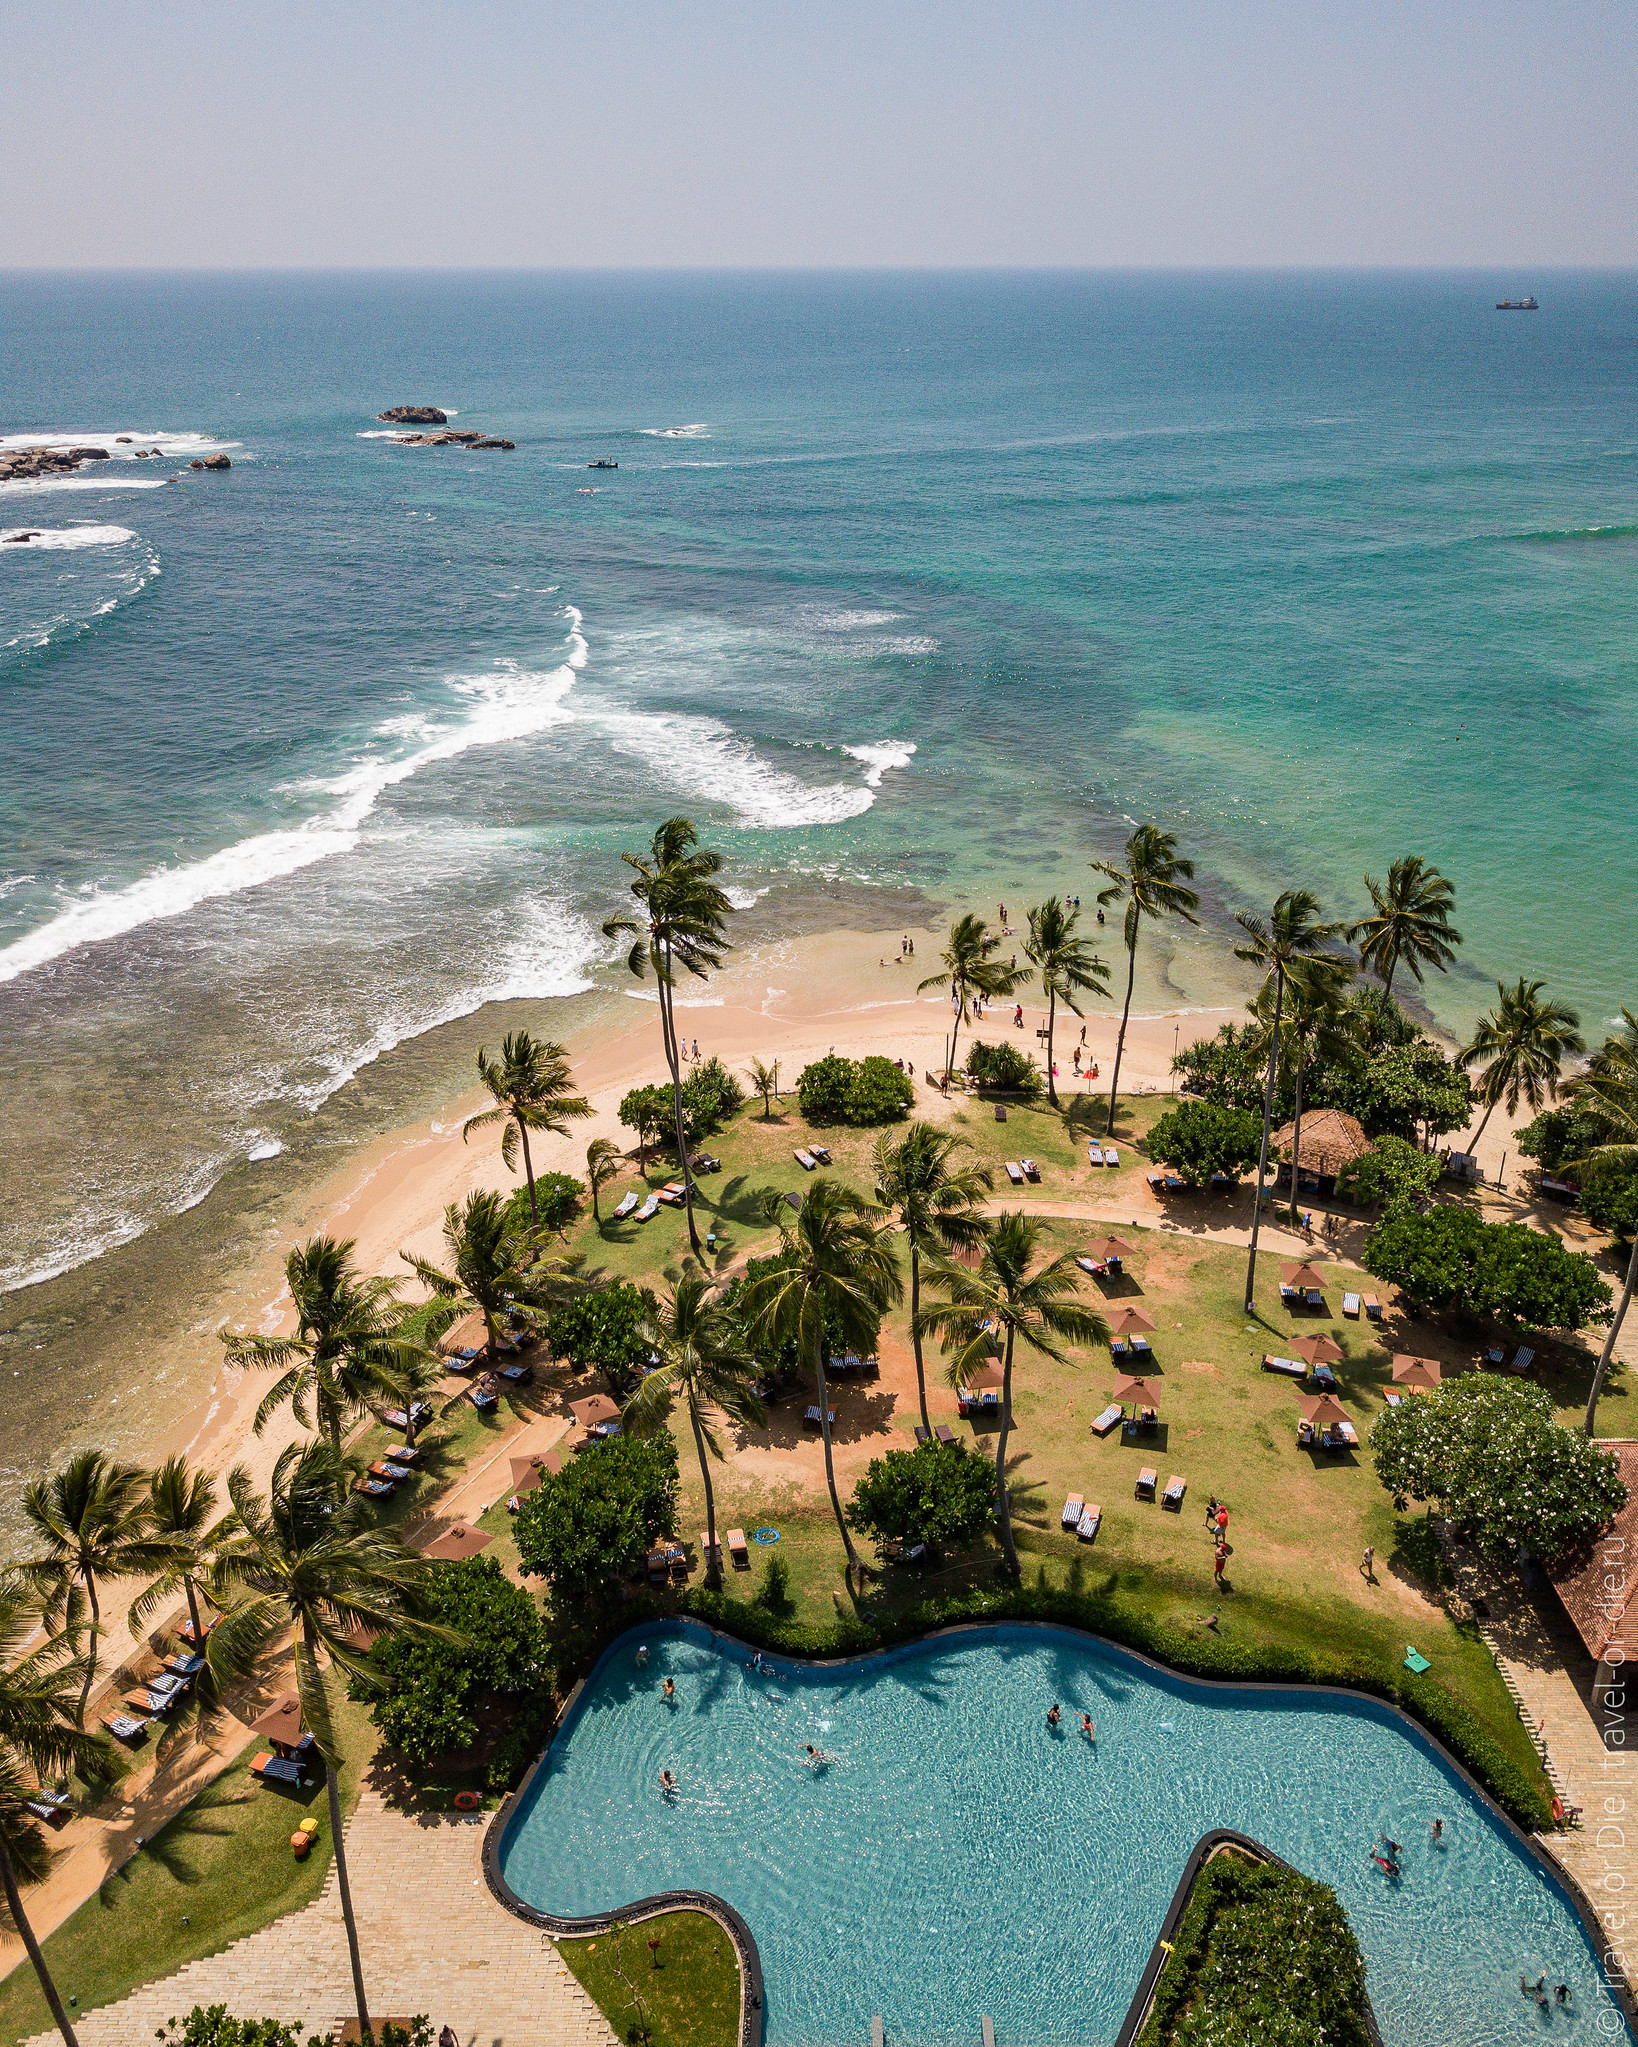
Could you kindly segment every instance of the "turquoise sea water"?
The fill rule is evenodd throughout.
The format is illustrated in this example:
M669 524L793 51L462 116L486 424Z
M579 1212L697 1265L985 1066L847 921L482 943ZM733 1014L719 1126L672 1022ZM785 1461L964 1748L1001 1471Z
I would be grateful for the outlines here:
M702 1888L727 1900L750 1924L763 1960L768 2047L818 2047L867 2039L874 2014L903 2047L968 2047L989 2015L1001 2047L1086 2047L1115 2038L1191 1847L1214 1826L1245 1832L1337 1891L1367 1957L1369 1991L1387 2047L1487 2047L1512 2038L1628 2038L1569 1899L1425 1741L1374 1704L1267 1691L1193 1687L1067 1632L1004 1627L834 1668L754 1673L742 1647L692 1626L649 1631L650 1662L639 1669L630 1634L601 1663L509 1824L501 1846L502 1875L524 1901L564 1917L612 1909L667 1889ZM1516 1986L1541 1974L1574 1989L1574 2008L1541 2017ZM1368 1859L1383 1834L1403 1844L1402 1879L1394 1885ZM817 1773L802 1760L809 1742L834 1759ZM1083 1710L1098 1730L1095 1752L1077 1732ZM1044 1724L1054 1699L1066 1713L1058 1731ZM677 1776L676 1796L661 1795L659 1772ZM674 1707L659 1692L667 1673L678 1686ZM1432 1817L1444 1819L1444 1845L1430 1842Z
M201 1196L233 1161L272 1148L380 1052L497 997L556 998L608 972L596 928L619 894L618 850L681 808L730 852L736 890L779 924L903 923L918 898L942 908L1090 887L1084 862L1150 814L1172 823L1199 860L1215 925L1154 966L1145 1001L1185 1005L1217 991L1226 915L1301 880L1338 913L1361 906L1361 872L1415 849L1456 877L1467 962L1431 999L1460 1028L1498 973L1539 972L1597 1028L1634 991L1630 939L1638 863L1631 775L1638 729L1638 279L1611 274L1535 278L1539 315L1491 310L1517 280L1476 276L0 277L0 434L97 440L121 458L56 484L0 486L0 530L44 529L43 541L0 546L0 1029L10 1137L0 1164L0 1284L76 1265ZM394 447L372 415L395 402L435 402L517 447L485 454ZM184 468L206 446L231 453L227 475Z

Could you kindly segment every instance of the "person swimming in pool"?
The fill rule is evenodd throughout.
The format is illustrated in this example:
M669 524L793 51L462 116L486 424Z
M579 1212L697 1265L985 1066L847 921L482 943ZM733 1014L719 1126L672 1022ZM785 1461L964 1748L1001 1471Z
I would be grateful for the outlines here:
M1435 1817L1431 1824L1430 1839L1435 1844L1443 1844L1443 1818Z
M1083 1712L1081 1719L1081 1731L1086 1738L1094 1743L1096 1739L1095 1728L1090 1715Z
M1048 1725L1055 1728L1061 1723L1061 1709L1058 1702L1054 1702L1050 1708L1046 1718Z
M670 1768L664 1768L660 1773L660 1787L664 1796L669 1797L673 1796L677 1790L677 1780Z
M805 1749L805 1756L808 1766L816 1770L824 1768L832 1759L826 1752L809 1743Z
M674 1703L676 1698L676 1691L673 1679L669 1675L663 1679L662 1694L665 1701L669 1703Z

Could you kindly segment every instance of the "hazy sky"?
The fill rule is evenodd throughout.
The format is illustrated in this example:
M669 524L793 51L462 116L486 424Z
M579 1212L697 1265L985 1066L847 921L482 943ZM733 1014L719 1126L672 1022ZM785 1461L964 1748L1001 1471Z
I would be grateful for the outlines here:
M1633 0L1082 0L697 4L412 0L0 0L6 91L0 126L0 265L1630 264L1638 260L1638 9Z

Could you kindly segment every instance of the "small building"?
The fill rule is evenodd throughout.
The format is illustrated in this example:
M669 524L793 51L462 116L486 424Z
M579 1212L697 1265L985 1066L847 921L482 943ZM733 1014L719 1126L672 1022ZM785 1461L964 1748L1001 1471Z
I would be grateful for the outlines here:
M1345 1167L1373 1150L1357 1118L1335 1108L1319 1108L1305 1112L1302 1119L1299 1191L1311 1191L1326 1199L1334 1194L1337 1176ZM1289 1184L1291 1148L1295 1134L1295 1123L1289 1123L1271 1135L1271 1151L1280 1162L1275 1184Z

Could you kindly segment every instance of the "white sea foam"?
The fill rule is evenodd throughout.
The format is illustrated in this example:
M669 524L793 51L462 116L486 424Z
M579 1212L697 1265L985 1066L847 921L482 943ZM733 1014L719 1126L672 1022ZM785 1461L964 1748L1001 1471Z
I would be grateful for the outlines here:
M119 545L133 540L137 536L130 530L122 527L84 524L66 528L35 530L19 527L0 533L0 558L6 553L37 550L52 551L74 550L96 546ZM30 538L20 541L11 540L10 533L29 532Z
M275 1138L264 1138L248 1147L245 1156L249 1162L264 1162L280 1156L284 1149L282 1142Z
M587 656L579 612L570 607L570 648L565 662L552 672L525 671L510 663L484 675L451 678L449 687L465 711L459 722L440 731L411 752L394 755L368 751L346 774L319 786L341 801L291 827L260 833L183 867L161 868L124 887L75 897L52 920L0 950L0 982L9 981L76 948L122 935L153 921L179 916L205 902L260 886L351 849L359 842L362 825L385 790L467 750L532 736L570 718L563 702Z
M865 783L867 788L876 789L880 787L884 776L890 770L906 768L918 749L913 742L895 743L884 742L879 744L844 747L843 752L867 765Z
M586 707L583 714L605 728L616 751L644 759L666 786L732 808L738 822L751 827L774 829L838 823L867 811L875 800L869 787L853 781L810 785L762 760L752 744L715 719L703 716L647 713L609 707Z
M771 884L758 888L751 888L735 885L729 885L724 888L724 893L735 910L746 910L754 907L755 903L771 891Z
M87 446L105 449L110 461L132 461L142 458L153 459L147 452L157 446L165 456L187 459L207 453L240 448L241 442L190 431L119 429L112 430L35 431L0 435L0 452L37 447L61 450Z
M697 439L710 437L710 429L707 423L694 423L657 429L645 429L641 430L646 436L673 439Z
M115 489L151 489L165 487L171 479L165 476L134 476L106 473L106 465L99 465L92 471L72 472L62 476L0 481L0 495L12 496L76 490Z

